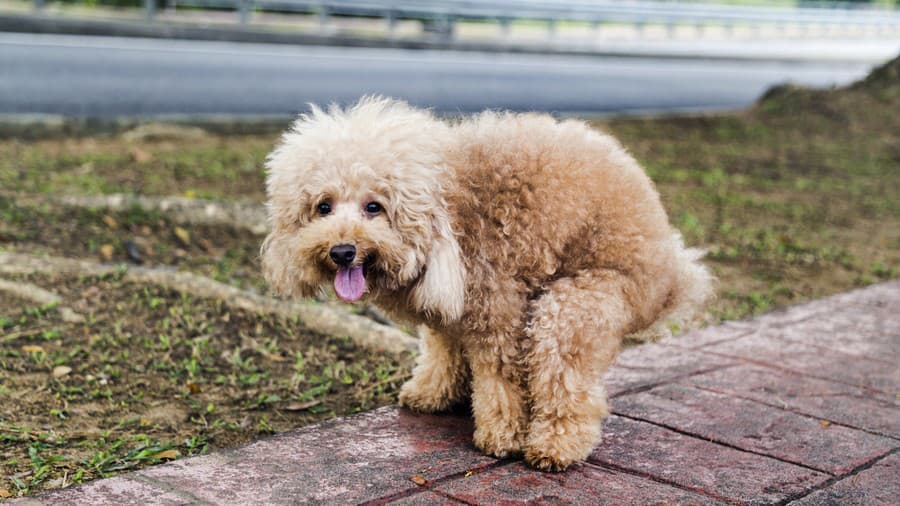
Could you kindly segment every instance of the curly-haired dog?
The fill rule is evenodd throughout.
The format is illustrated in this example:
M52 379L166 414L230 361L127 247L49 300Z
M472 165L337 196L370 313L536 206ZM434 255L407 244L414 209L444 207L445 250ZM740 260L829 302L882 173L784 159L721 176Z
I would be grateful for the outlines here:
M602 378L626 334L662 330L668 322L687 318L710 295L710 276L672 229L651 181L617 141L577 121L556 121L547 115L486 112L451 124L399 101L370 97L345 110L335 106L301 116L267 159L270 232L261 250L265 277L278 293L308 297L331 287L343 301L370 301L397 319L426 326L417 368L400 393L400 403L415 410L434 413L470 397L475 421L474 443L484 452L499 457L524 454L527 463L544 470L560 470L587 457L599 439L601 419L608 413Z

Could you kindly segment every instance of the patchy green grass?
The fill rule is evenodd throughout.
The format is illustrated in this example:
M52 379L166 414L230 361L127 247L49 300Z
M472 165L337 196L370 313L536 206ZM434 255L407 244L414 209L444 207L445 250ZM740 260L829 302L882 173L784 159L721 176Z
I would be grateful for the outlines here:
M38 307L0 291L0 494L20 495L99 477L250 440L256 436L394 402L398 387L407 375L411 358L375 356L350 345L345 339L311 334L299 322L248 313L214 301L186 297L176 292L126 283L116 276L51 278L38 276L21 278L59 293L67 304L87 318L84 323L65 323L54 306ZM604 121L595 124L622 139L655 181L672 219L690 244L708 249L707 261L719 278L719 298L711 308L711 320L738 318L898 276L900 261L900 63L894 62L848 90L812 91L788 87L774 90L752 110L730 115ZM128 246L134 246L145 264L175 266L242 287L263 288L255 258L261 237L226 227L185 227L158 213L136 210L112 212L67 208L52 204L52 195L114 192L263 200L263 163L276 135L213 135L164 126L151 135L84 135L27 140L0 138L0 249L120 262L136 262Z
M56 290L86 321L82 323L65 323L53 305L40 307L0 296L0 422L0 488L17 495L108 476L147 465L252 440L259 436L393 403L400 383L407 378L412 356L379 356L353 346L348 339L318 335L305 329L300 322L235 310L220 302L189 297L176 292L124 282L116 275L97 277L50 278L42 276L18 278Z
M27 142L13 138L0 141L0 188L9 193L88 194L132 193L148 195L172 195L213 198L263 198L264 189L261 183L262 162L275 141L273 135L216 136L211 134L177 139L178 127L171 127L171 134L163 137L134 137L127 134L93 137L50 138Z

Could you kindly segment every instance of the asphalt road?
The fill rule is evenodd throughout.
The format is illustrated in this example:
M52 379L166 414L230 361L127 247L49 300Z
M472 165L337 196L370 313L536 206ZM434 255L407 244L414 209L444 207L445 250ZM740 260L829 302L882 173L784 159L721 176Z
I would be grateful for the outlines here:
M86 117L153 115L239 115L286 116L304 110L306 102L350 101L364 94L375 93L404 98L416 104L444 111L471 111L490 107L518 110L542 110L563 113L665 111L745 107L772 85L788 81L811 86L843 85L861 77L872 67L872 63L728 61L713 60L494 54L438 51L305 47L258 44L0 33L0 114L44 114Z

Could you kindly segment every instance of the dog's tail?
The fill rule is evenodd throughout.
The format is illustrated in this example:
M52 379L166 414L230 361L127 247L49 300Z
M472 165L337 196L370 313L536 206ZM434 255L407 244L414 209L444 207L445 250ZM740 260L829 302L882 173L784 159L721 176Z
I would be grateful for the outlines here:
M678 332L688 327L700 318L706 305L713 299L715 280L709 269L700 262L707 252L697 248L686 248L680 234L676 233L673 238L676 267L676 280L666 305L666 309L652 325L629 336L629 339L644 341L654 341L672 335L673 331Z

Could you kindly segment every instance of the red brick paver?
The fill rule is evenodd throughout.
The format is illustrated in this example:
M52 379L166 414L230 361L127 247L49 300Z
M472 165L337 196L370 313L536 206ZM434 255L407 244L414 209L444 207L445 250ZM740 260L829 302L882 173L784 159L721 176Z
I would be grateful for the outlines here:
M900 500L900 454L892 454L869 468L849 477L843 479L832 486L815 492L792 504L808 506L813 505L832 504L846 506L856 505L861 506L876 504L898 504Z
M747 399L779 408L895 438L900 440L900 406L895 395L880 394L857 387L749 364L743 364L733 369L718 370L690 377L689 383L698 387Z
M740 450L691 436L649 423L613 415L605 424L603 442L592 454L589 461L615 468L626 467L631 471L661 478L689 490L701 490L713 496L732 502L776 502L828 481L830 475L765 456L749 454Z
M627 472L586 464L559 475L535 472L518 462L463 479L442 483L434 491L469 504L509 505L520 504L548 504L619 505L633 503L637 500L642 504L710 505L723 503L708 497L646 479Z
M670 384L639 394L617 399L613 404L614 412L654 422L699 437L738 448L745 451L763 454L818 470L836 474L847 472L885 454L898 445L896 440L833 424L824 425L820 420L778 409L759 403L677 384Z
M514 460L497 460L480 455L471 443L472 423L466 414L418 415L393 407L280 434L251 444L21 500L19 504L381 504L434 505L455 504L825 504L894 505L900 503L900 281L894 281L743 321L696 331L665 342L625 350L607 378L613 412L603 429L604 440L587 462L561 474L539 473Z
M212 456L184 460L144 470L137 474L174 489L190 491L197 500L213 504L291 504L301 497L311 502L353 504L417 491L419 486L411 478L417 475L429 482L495 465L496 461L473 450L470 443L471 423L467 417L417 415L407 411L389 408L268 438L237 449L220 452Z

